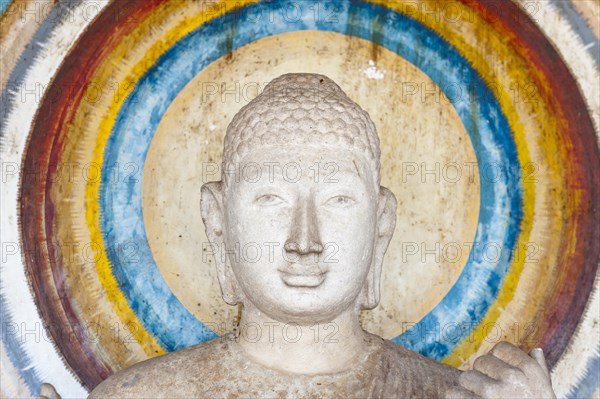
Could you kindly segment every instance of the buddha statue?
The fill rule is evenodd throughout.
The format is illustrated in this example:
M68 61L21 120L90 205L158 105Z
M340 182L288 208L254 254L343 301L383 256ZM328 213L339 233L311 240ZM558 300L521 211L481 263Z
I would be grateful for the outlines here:
M397 202L392 192L380 184L380 147L376 129L368 114L325 75L298 73L282 75L268 84L263 92L239 111L228 126L224 142L222 181L203 184L201 195L201 210L207 236L212 245L223 298L230 305L243 305L237 330L214 340L141 362L109 377L92 391L89 398L195 398L555 398L541 348L527 354L510 343L500 342L488 354L477 359L472 370L463 372L422 356L360 328L359 311L376 307L380 298L379 284L383 259L395 227Z

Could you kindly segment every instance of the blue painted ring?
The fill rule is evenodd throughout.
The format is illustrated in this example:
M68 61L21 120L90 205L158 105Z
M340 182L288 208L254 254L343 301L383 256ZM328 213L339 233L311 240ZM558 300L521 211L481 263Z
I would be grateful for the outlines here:
M418 67L443 90L453 88L452 82L471 82L480 89L480 93L464 93L460 97L447 92L470 137L478 161L480 175L484 174L483 165L496 165L500 168L499 179L481 179L480 215L475 240L484 249L486 245L499 246L502 254L512 254L516 244L522 217L523 190L520 179L520 169L516 148L510 127L494 94L458 50L432 30L407 16L371 3L344 0L337 3L339 20L335 23L321 21L306 15L293 24L284 20L280 11L285 5L283 1L255 3L207 22L180 40L159 59L139 81L120 111L106 146L102 174L100 200L102 233L113 272L129 304L145 327L167 351L172 351L215 338L215 334L185 308L167 286L153 258L145 232L142 210L142 180L110 181L116 167L130 163L143 166L154 133L167 108L189 81L209 64L241 46L268 36L301 30L331 31L366 39L386 48ZM510 255L491 260L480 251L472 251L465 267L454 286L437 306L410 330L391 340L430 357L439 360L451 353L460 340L447 342L431 331L447 325L464 326L463 337L468 336L473 327L480 323L497 296L511 263ZM134 240L139 257L135 263L129 263L120 257L118 249ZM252 18L268 11L274 20ZM317 1L319 7L328 7L328 1ZM468 294L476 289L477 295Z

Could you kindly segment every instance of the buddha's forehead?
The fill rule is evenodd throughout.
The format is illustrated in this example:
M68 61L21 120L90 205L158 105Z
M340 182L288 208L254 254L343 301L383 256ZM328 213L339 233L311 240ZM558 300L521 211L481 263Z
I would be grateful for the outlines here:
M371 188L378 189L378 170L374 169L371 162L366 159L363 154L351 147L327 146L316 144L308 144L300 146L288 144L258 147L248 152L238 162L223 166L229 172L224 176L224 180L228 180L230 186L239 183L261 183L292 184L323 183L330 186L337 183L344 184L350 181Z

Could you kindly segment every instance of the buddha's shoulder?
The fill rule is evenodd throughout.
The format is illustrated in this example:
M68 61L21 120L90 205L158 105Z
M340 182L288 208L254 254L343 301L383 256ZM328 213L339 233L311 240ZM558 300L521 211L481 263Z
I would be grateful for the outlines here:
M380 389L383 397L394 396L411 397L443 397L449 388L456 385L461 372L455 368L438 362L403 347L393 342L381 339L383 353L382 358L378 366L378 376L384 376Z
M225 336L208 342L199 344L154 358L143 361L112 375L96 387L90 394L89 398L147 398L170 397L197 397L199 393L205 390L207 382L219 380L223 370L220 366L231 350L231 337Z
M123 398L228 397L231 392L250 392L265 393L253 385L253 381L263 379L272 383L271 378L266 378L264 370L251 367L236 348L234 336L226 336L139 363L116 373L96 387L90 394L90 398ZM364 374L371 374L373 390L380 397L396 396L407 397L441 397L447 387L454 385L460 373L457 369L434 361L377 336L369 335L374 351L364 366L372 371ZM237 375L244 364L244 376L236 379L231 378Z
M382 339L382 344L387 355L388 363L392 366L398 365L405 367L408 365L421 369L422 368L429 370L429 374L439 375L443 377L456 378L460 375L460 371L457 369L448 365L438 362L406 348L391 341Z

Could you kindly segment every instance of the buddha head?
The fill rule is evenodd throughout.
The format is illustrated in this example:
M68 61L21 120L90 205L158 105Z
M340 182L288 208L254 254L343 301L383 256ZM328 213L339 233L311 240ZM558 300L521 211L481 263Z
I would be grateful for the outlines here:
M328 77L317 74L298 73L282 75L270 82L261 93L238 112L228 126L224 142L222 181L203 184L201 195L201 209L207 235L214 249L217 272L224 300L231 305L242 303L244 307L251 306L278 321L305 324L330 321L343 312L374 308L378 304L382 261L395 227L396 203L394 195L380 184L380 152L378 135L369 115L353 101Z

